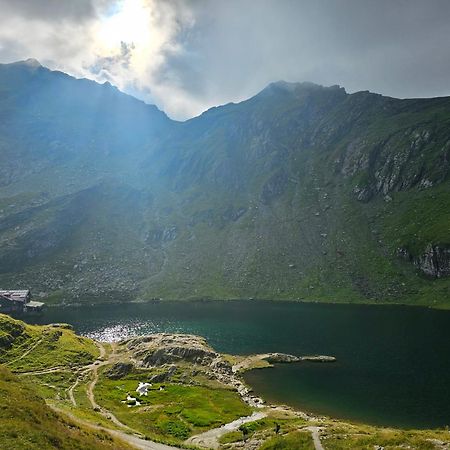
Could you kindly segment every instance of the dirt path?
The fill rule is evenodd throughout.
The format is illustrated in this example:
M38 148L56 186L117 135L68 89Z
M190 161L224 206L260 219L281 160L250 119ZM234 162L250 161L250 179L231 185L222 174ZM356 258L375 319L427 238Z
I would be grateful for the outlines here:
M72 404L76 407L77 403L74 395L74 391L80 382L82 377L86 375L89 371L95 371L95 368L100 366L106 355L106 350L104 346L100 343L96 343L100 353L97 359L94 363L88 365L80 369L78 373L77 377L74 383L67 389L67 393L70 400ZM92 391L92 399L93 397L93 389ZM92 405L92 400L91 403Z
M80 380L78 376L74 384L71 385L67 391L69 398L72 404L76 407L77 405L74 395L74 390L78 384Z
M33 345L27 350L24 352L18 357L7 363L6 362L6 366L8 366L22 359L32 352L36 347L42 343L43 339L41 338Z
M101 414L120 428L125 430L138 436L143 437L141 433L129 427L120 421L112 412L101 406L96 402L94 392L95 387L99 377L98 374L98 369L103 366L110 364L110 360L114 355L114 351L107 360L100 361L105 358L106 352L105 347L100 343L96 343L99 347L100 351L99 359L89 366L90 371L92 372L92 378L91 382L87 386L86 393L89 401L93 409Z
M104 345L99 342L96 342L97 345L99 349L100 353L99 358L98 356L97 360L101 360L105 358L106 354L106 350L104 346Z
M14 372L16 375L21 376L38 375L52 373L62 371L71 371L69 370L71 369L66 366L58 366L50 368L35 371L21 372Z
M325 450L320 440L320 436L319 432L321 431L321 427L311 426L310 426L305 428L306 430L310 431L312 436L315 448L315 450Z
M251 422L262 419L268 415L263 412L255 412L250 416L242 417L234 421L224 425L218 428L212 429L208 431L198 435L192 437L185 441L185 444L191 445L195 445L203 448L212 449L219 449L219 438L229 432L238 430L241 425L246 423Z
M128 434L122 431L114 430L93 424L93 423L79 418L69 412L57 407L53 405L49 405L52 409L58 413L66 416L74 422L82 425L92 430L102 431L108 433L117 439L118 439L137 449L148 450L182 450L178 448L143 439L139 437Z

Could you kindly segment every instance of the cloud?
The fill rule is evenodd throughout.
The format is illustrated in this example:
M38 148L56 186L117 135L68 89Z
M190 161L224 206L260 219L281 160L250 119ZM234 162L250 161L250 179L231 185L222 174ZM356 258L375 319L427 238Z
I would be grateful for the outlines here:
M6 62L34 56L50 68L63 70L71 74L111 82L127 92L154 103L176 119L190 117L214 105L240 100L252 95L274 80L311 81L327 85L341 84L351 91L368 89L388 95L403 97L449 95L448 74L450 70L450 34L448 30L450 2L441 0L269 0L0 0L0 61Z
M79 20L93 15L95 11L94 4L92 0L6 0L0 0L0 9L3 15L17 15L32 20L46 20L50 19Z

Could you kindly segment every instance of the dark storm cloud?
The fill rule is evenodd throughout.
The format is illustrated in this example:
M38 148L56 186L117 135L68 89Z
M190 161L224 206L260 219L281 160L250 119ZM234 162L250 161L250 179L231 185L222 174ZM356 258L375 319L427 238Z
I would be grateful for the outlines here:
M180 118L195 114L212 105L240 100L253 94L273 80L310 81L327 85L340 84L350 91L369 90L392 96L405 97L450 95L450 1L444 0L143 0L152 12L154 27L162 38L160 49L145 60L146 69L137 71L133 59L140 49L136 42L136 53L130 42L112 54L96 54L92 44L93 36L88 34L86 25L104 17L105 11L120 7L120 0L0 0L0 60L33 56L48 62L53 67L74 72L78 66L83 76L109 79L125 89L131 85L134 95L141 93L143 98L154 101L173 116ZM35 21L45 24L33 30L34 36L26 38L28 26ZM12 33L2 32L8 24L18 29ZM22 17L22 25L13 23ZM61 29L61 23L69 24Z

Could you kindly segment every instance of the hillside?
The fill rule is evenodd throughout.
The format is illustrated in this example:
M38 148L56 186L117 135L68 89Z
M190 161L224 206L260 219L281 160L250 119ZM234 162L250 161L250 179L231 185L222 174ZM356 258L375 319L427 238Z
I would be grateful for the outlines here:
M0 314L0 395L2 399L2 405L0 409L0 448L11 449L52 449L56 448L70 450L91 448L96 449L131 448L113 438L109 434L89 426L85 426L59 414L47 405L41 391L45 385L51 391L55 387L45 383L54 373L49 369L55 366L61 367L70 366L73 370L78 365L93 361L99 352L93 342L75 335L68 327L34 327ZM47 373L38 383L29 376L21 377L13 374L10 370L23 375L27 373ZM52 383L61 383L62 376L53 378Z
M250 298L388 302L449 306L450 294L450 98L398 100L367 92L348 94L338 86L324 87L308 83L274 83L247 101L214 108L184 123L174 122L157 109L119 92L113 87L49 71L33 61L0 66L0 156L1 160L0 213L0 283L4 288L29 287L50 302L205 298Z

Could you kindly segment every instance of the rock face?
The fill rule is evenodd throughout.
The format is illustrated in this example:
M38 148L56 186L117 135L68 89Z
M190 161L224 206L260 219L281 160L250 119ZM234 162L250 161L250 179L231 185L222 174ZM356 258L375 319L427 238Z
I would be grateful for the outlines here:
M421 256L417 262L418 267L426 274L438 278L450 275L450 248L444 248L436 245L434 246L430 244L426 249L424 254Z
M408 190L415 186L421 189L427 189L445 180L448 175L450 166L449 157L450 141L444 142L441 158L429 159L422 150L433 144L435 137L430 130L411 123L411 129L394 133L375 145L371 145L368 141L357 139L348 145L342 167L342 174L347 177L352 177L357 174L363 174L363 182L354 186L353 193L359 201L367 202L377 195L385 196L391 192ZM430 179L430 171L425 169L432 165L433 180Z
M413 256L405 249L400 248L398 251L399 256L410 261L422 272L430 277L439 278L450 275L450 247L446 246L435 245L429 244L422 255L418 257Z
M231 366L216 352L209 346L204 338L192 335L172 334L161 333L143 337L133 338L125 343L128 350L132 352L134 358L140 367L154 367L181 362L186 362L203 366L219 369L226 372L231 372Z

